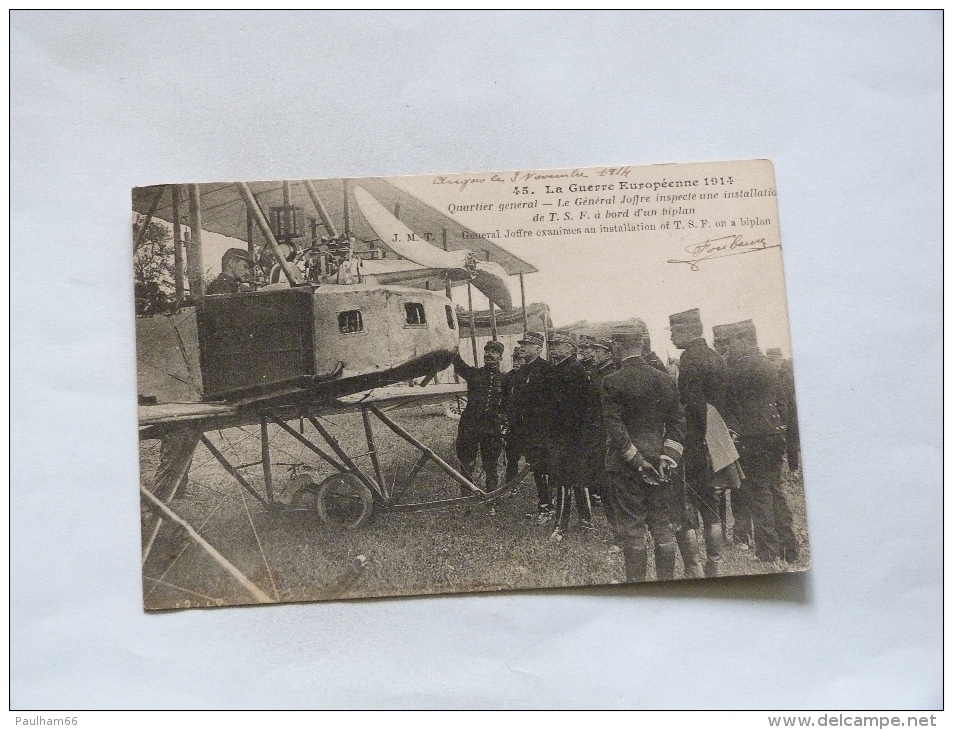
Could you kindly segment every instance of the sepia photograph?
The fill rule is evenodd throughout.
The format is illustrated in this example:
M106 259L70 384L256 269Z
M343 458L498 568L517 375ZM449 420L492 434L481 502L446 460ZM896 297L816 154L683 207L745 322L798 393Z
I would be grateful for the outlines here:
M132 190L132 224L137 350L143 601L146 610L735 577L808 570L810 557L775 177L770 160L361 178L162 184Z
M943 11L747 10L189 10L13 10L9 15L10 152L9 703L17 725L123 722L131 712L174 710L182 727L209 723L209 711L414 710L639 710L768 727L879 723L926 726L943 703L944 511L943 406Z

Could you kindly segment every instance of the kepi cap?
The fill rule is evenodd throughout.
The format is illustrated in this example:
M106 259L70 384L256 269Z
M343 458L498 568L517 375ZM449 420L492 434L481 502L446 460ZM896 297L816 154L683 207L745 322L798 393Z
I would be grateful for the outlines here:
M526 332L522 339L518 340L518 344L523 344L534 345L542 347L545 342L543 335L537 332Z
M628 322L613 326L610 336L613 339L621 337L626 337L630 338L643 337L647 332L647 325L640 319L636 318Z
M688 310L668 316L671 328L687 326L701 326L700 310L696 308Z
M731 325L727 324L722 324L718 325L714 325L712 329L713 339L718 340L725 340L729 339L731 332Z
M757 335L755 326L752 320L748 319L740 322L733 323L729 325L729 338L733 340L742 339L751 341L757 343Z
M576 339L571 333L558 332L554 332L549 335L549 343L554 344L565 343L570 344L575 347L578 347Z
M503 354L505 348L502 342L493 340L489 340L484 346L484 350L496 350L499 354Z

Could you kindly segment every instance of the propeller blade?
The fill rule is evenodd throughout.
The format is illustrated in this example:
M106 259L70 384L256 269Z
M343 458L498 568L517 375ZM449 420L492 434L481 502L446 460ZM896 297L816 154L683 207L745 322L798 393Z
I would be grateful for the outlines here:
M469 251L461 250L449 252L435 247L423 239L418 238L413 232L365 190L358 186L354 186L353 191L357 205L367 222L384 245L399 255L417 264L428 268L449 269L465 269Z
M476 265L477 271L472 284L495 304L503 309L511 309L513 305L508 283L508 275L501 265L494 262L478 261Z

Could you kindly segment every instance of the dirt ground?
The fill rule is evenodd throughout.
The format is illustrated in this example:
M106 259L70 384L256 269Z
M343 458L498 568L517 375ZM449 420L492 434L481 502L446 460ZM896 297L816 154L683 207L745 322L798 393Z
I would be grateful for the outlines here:
M596 509L595 532L572 531L560 544L549 540L552 525L539 526L531 518L536 500L531 476L523 480L517 494L498 501L492 511L483 503L466 509L460 505L418 512L376 511L370 523L355 530L332 529L323 524L306 499L297 510L269 511L240 488L201 444L195 457L186 490L170 506L263 591L281 602L609 584L624 580L622 559L601 509ZM256 600L179 527L166 525L160 532L143 571L143 598L147 609L167 609L252 603ZM277 499L286 503L305 474L316 483L335 472L294 439L274 426L270 432ZM452 449L457 423L443 415L443 406L394 410L389 415L451 464L458 465ZM250 465L240 471L260 493L264 493L258 428L248 427L207 434L212 441L234 465ZM417 451L379 424L374 424L384 475L389 482L397 481L411 470ZM320 419L348 452L367 473L373 474L359 414ZM431 463L400 498L403 503L457 497L460 489ZM797 570L806 570L810 563L802 480L784 467L784 481L802 548ZM759 562L750 551L731 546L724 557L728 576L775 572L784 568ZM150 484L158 458L158 441L145 441L140 451L143 484ZM305 435L320 443L307 423ZM354 565L357 556L364 556L363 569Z

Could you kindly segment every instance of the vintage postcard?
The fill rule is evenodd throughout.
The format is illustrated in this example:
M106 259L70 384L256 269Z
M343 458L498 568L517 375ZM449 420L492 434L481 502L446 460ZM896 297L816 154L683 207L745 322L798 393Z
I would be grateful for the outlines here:
M775 177L770 160L363 178L173 184L136 188L132 193L140 442L143 600L146 610L707 578L806 570L810 563Z

